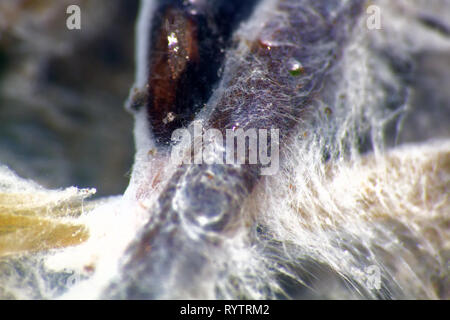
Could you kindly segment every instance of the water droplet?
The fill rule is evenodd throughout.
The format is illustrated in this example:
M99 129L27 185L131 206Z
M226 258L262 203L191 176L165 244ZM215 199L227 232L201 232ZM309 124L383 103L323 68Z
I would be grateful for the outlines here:
M288 60L287 66L289 73L293 76L297 76L301 75L304 71L304 69L301 63L297 60L293 58L292 58Z

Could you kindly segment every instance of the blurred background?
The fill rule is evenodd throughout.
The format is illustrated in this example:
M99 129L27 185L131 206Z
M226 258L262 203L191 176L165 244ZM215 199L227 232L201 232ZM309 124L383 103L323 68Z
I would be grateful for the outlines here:
M124 110L123 105L134 79L134 27L138 6L138 0L112 0L104 1L82 0L59 1L49 0L0 0L0 163L8 166L22 177L31 179L48 188L57 188L73 186L98 188L97 196L122 193L127 186L134 153L132 133L132 116ZM70 16L65 11L70 4L77 4L81 10L81 30L67 30L66 19Z

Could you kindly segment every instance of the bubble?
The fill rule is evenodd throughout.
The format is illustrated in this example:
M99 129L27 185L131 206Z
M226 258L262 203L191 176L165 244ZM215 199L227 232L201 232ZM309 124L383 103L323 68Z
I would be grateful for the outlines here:
M287 66L289 73L293 76L297 76L301 75L304 71L303 64L302 66L301 62L293 58L292 58L287 61Z

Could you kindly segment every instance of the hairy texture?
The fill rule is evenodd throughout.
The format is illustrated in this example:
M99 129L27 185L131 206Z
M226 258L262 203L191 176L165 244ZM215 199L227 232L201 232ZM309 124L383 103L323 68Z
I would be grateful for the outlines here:
M196 124L217 129L279 128L281 155L279 172L271 176L259 176L260 165L177 165L169 160L170 148L178 144L161 145L153 121L152 109L144 108L149 98L146 85L151 78L152 40L153 16L164 17L164 11L156 3L176 3L143 1L137 31L137 73L127 106L135 106L135 137L137 150L130 185L123 196L80 216L91 236L84 244L48 255L26 273L26 278L39 280L20 292L32 297L55 296L48 275L67 277L67 269L75 270L80 279L63 298L140 298L299 299L303 298L352 299L448 299L450 288L449 266L450 238L449 224L450 144L448 127L450 98L445 89L450 80L450 40L446 18L450 13L450 4L444 0L432 2L415 0L393 1L264 0L257 3L252 12L232 33L232 40L224 49L221 76L206 95L208 103L199 109L182 109L195 119L185 127L193 133ZM369 4L381 9L381 29L370 30L367 24ZM168 65L166 76L177 78L186 61L181 60ZM30 266L29 262L15 259L19 266ZM184 152L192 152L190 144ZM189 10L181 5L178 10Z
M448 40L440 28L431 28L417 15L415 4L379 2L384 23L382 30L369 30L358 8L364 2L274 2L266 1L256 9L253 17L237 31L235 48L227 53L222 80L199 119L208 126L222 130L234 128L280 128L283 158L282 173L259 182L256 190L257 171L245 166L223 170L223 166L194 165L182 167L172 176L156 202L150 202L150 220L129 250L122 266L123 277L105 291L106 297L137 298L199 297L296 298L306 297L425 298L443 298L448 287L447 222L448 142L429 149L405 147L400 156L385 152L398 140L407 108L415 103L411 96L416 90L413 81L417 55L424 50L448 50ZM432 190L422 190L420 185L394 193L395 188L417 180L423 170L436 184ZM417 230L417 219L432 226L439 240L432 245L424 230ZM379 284L375 288L369 284L367 271L374 267L379 271ZM436 194L429 203L416 207L414 197L431 193ZM139 182L142 189L149 183L144 178ZM344 182L350 171L356 177ZM392 180L383 177L383 173L396 177ZM421 220L413 214L422 210ZM245 207L235 205L245 201Z
M91 211L96 205L95 203L84 203L85 199L95 194L95 189L78 189L73 187L62 190L47 190L32 182L20 178L5 167L0 166L0 299L28 299L32 298L41 299L61 294L64 289L68 287L67 278L71 276L74 272L49 272L44 266L42 252L79 245L87 240L90 236L87 226L78 218L85 212Z
M0 167L0 175L3 179L0 183L0 257L25 252L37 251L74 245L81 243L89 237L88 233L84 226L78 223L74 218L80 215L83 210L83 199L95 194L95 190L69 188L63 191L48 191L33 184L20 179L5 168ZM90 210L89 205L85 209ZM64 220L57 218L66 218Z
M360 11L361 0L348 3L329 2L323 7L312 1L306 1L301 5L287 1L275 5L262 24L256 39L248 39L238 33L235 40L238 45L227 55L222 82L218 89L220 97L215 96L206 108L213 111L206 119L211 126L222 130L236 126L243 128L282 128L281 138L285 139L297 121L301 110L306 107L313 93L318 91L326 72L340 53L340 45L345 43L346 37ZM172 177L151 211L151 218L136 242L129 250L131 256L123 268L124 275L117 289L108 288L106 296L135 298L140 297L155 298L164 297L175 291L169 283L177 285L181 282L207 278L215 275L207 262L222 245L226 230L244 220L240 205L248 196L257 180L258 168L247 166L235 168L224 165L194 165L181 167ZM305 64L305 75L294 76L290 72L288 63L294 59ZM308 13L316 13L321 19L308 19ZM195 287L192 296L201 295ZM238 75L237 70L241 71L243 76Z

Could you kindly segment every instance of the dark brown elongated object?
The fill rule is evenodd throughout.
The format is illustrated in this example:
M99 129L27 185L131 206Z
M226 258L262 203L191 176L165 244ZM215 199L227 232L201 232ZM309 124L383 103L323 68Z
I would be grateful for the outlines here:
M172 131L187 124L194 119L195 114L204 106L211 94L213 87L219 79L220 70L233 31L250 13L256 1L252 0L242 1L192 1L166 0L156 2L155 13L146 33L140 36L148 38L149 49L147 54L148 64L140 67L148 69L148 76L147 85L131 104L133 110L144 106L147 110L148 118L157 143L162 147L169 144Z

